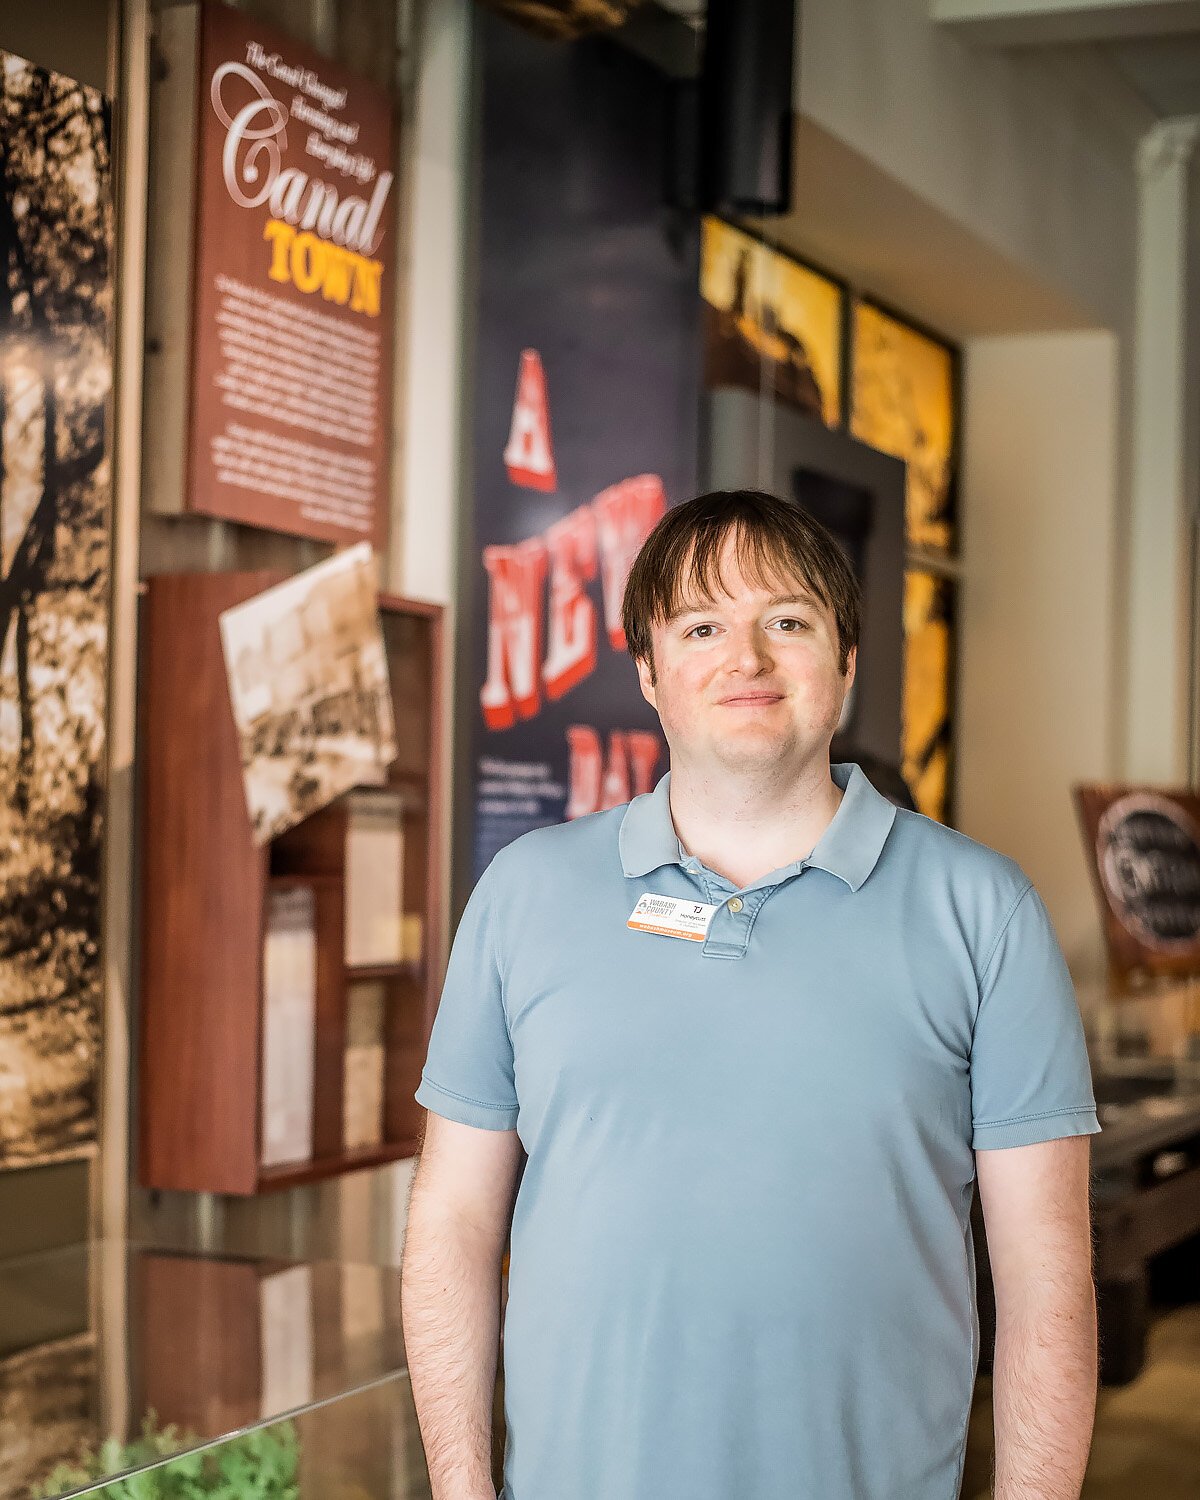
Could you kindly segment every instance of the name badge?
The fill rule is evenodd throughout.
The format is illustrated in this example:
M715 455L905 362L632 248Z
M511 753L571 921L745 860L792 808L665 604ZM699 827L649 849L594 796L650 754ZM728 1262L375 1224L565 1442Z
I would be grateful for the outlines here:
M628 928L655 934L703 942L717 906L652 894L645 894L640 898L627 922Z

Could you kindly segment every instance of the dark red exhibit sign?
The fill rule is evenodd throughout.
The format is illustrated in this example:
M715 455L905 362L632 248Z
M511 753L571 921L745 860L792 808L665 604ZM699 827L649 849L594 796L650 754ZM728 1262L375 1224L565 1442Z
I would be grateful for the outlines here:
M392 308L396 262L391 99L386 91L287 37L224 6L208 3L201 12L197 127L198 145L190 441L186 509L332 543L383 542L387 515Z
M1087 784L1074 787L1075 798L1103 919L1111 972L1120 979L1150 975L1195 975L1200 973L1200 797L1192 790L1118 784Z

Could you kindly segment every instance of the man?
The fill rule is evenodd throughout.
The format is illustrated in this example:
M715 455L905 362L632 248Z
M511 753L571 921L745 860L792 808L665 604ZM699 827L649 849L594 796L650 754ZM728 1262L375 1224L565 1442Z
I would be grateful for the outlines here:
M1013 862L878 795L855 765L829 766L828 748L855 671L860 603L856 582L834 540L794 505L753 491L707 495L667 512L635 562L625 594L625 629L644 695L657 708L670 751L670 775L626 807L525 835L498 855L474 892L458 932L418 1098L431 1110L411 1204L404 1272L404 1319L412 1384L436 1500L492 1500L489 1453L502 1258L511 1219L511 1269L505 1324L506 1500L957 1500L978 1349L968 1208L978 1178L999 1313L994 1381L997 1500L1072 1500L1079 1495L1093 1419L1097 1359L1088 1203L1088 1134L1098 1129L1078 1009L1044 906Z

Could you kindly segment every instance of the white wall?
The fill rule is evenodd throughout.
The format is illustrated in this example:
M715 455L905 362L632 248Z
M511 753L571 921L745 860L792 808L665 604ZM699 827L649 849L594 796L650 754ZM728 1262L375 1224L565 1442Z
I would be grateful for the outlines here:
M1089 50L1006 53L970 47L949 30L931 23L926 0L803 0L796 108L937 209L967 227L1002 254L1090 312L1098 325L1119 329L1129 326L1133 279L1136 190L1133 155L1136 138L1150 124L1150 112L1127 92L1118 75Z
M1114 451L1117 443L1117 342L1110 334L1096 332L978 339L966 347L964 365L965 445L959 711L959 822L963 831L1017 858L1046 899L1072 970L1085 987L1102 972L1099 923L1071 798L1073 782L1110 777L1118 754L1119 729L1112 686L1122 645L1113 614L1115 523Z
M402 593L449 605L454 598L455 548L460 466L460 429L463 408L462 369L463 320L468 312L464 272L470 57L470 0L427 0L421 11L415 109L410 138L414 159L410 181L411 215L408 274L406 381L400 502L402 517L401 575L393 583Z
M1195 402L1200 356L1200 119L1193 117L1164 122L1145 138L1139 157L1141 173L1136 321L1131 375L1131 480L1126 571L1129 601L1126 658L1127 700L1123 768L1126 779L1179 786L1196 772L1190 745L1193 685L1192 594L1192 536L1200 491L1200 413Z
M452 726L456 621L456 549L460 500L464 398L464 320L468 313L465 273L471 54L470 0L430 0L421 10L415 107L410 138L415 156L410 181L411 204L401 490L398 501L401 524L400 576L392 581L401 593L446 605L447 679L441 708L448 729ZM404 1161L392 1169L387 1237L397 1260L402 1250L413 1163ZM441 830L444 909L448 909L451 836L450 808ZM453 734L444 735L442 787L453 788L450 761Z
M939 19L954 22L961 30L993 44L1022 45L1058 40L1106 39L1121 37L1160 37L1174 33L1182 35L1194 31L1200 9L1194 0L930 0L930 13Z

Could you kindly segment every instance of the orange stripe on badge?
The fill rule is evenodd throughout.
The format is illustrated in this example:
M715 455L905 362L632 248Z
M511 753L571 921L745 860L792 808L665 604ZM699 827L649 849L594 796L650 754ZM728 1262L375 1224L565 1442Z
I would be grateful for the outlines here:
M654 934L674 937L686 940L703 942L707 934L683 932L676 929L639 922L635 922L632 918L626 922L629 928Z

